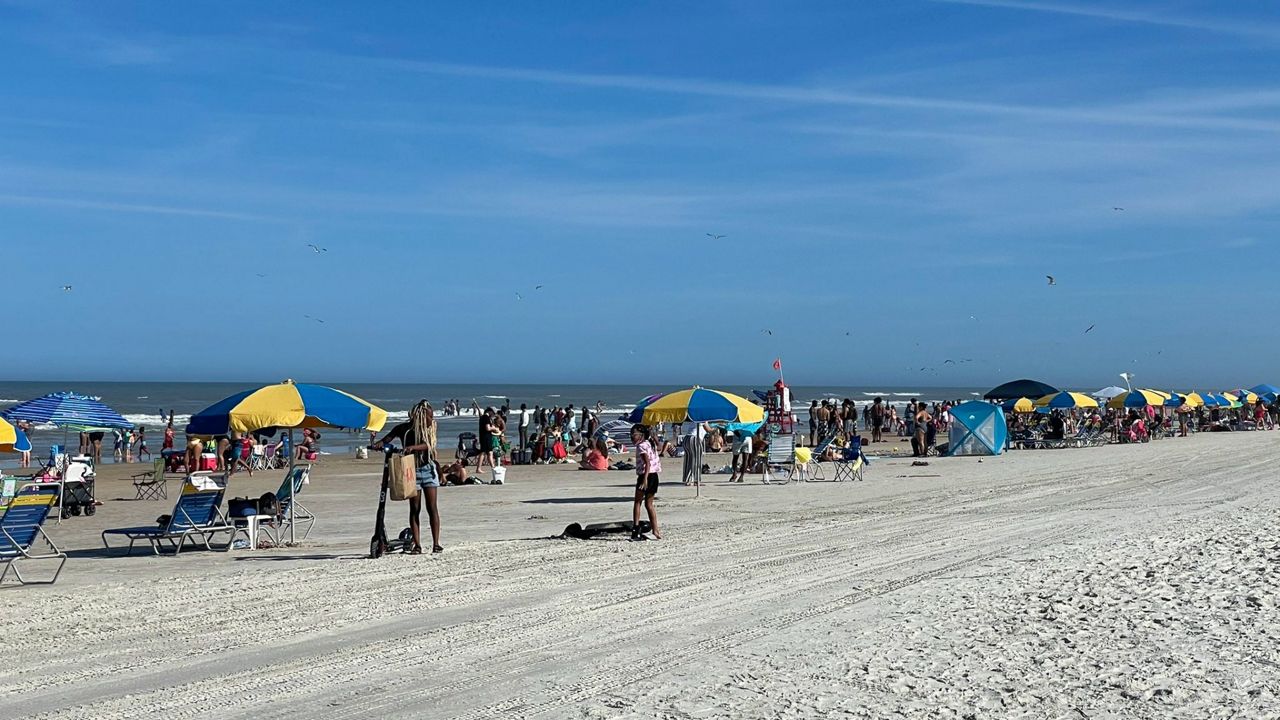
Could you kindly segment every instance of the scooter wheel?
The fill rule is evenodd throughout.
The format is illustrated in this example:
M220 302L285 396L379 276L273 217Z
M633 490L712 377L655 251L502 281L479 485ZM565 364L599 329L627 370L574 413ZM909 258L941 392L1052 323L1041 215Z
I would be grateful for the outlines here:
M375 559L381 557L384 552L384 548L380 540L375 538L371 541L370 552L370 557Z

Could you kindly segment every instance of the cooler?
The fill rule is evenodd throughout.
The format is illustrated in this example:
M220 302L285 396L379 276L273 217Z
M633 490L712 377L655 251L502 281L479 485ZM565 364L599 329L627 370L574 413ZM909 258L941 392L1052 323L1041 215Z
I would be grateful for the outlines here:
M200 457L199 466L200 464L199 470L204 471L217 471L217 457L215 453L203 453Z

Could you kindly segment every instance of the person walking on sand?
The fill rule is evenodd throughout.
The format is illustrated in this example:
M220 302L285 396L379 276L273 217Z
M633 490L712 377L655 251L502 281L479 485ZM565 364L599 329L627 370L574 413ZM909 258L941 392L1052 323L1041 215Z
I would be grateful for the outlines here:
M661 470L661 460L650 439L650 429L644 425L636 424L630 432L635 448L637 478L633 506L633 519L632 540L648 539L640 531L640 514L642 504L647 513L651 528L651 539L660 541L661 535L654 501L659 488L659 474Z
M808 413L809 415L808 421L809 431L809 444L811 447L817 445L817 420L818 402L816 399L811 401Z
M421 554L420 517L422 506L426 505L433 546L432 553L444 552L440 542L441 521L438 509L437 498L441 474L436 451L437 428L434 422L434 412L429 402L425 399L418 402L410 411L408 420L392 428L383 439L374 444L374 449L380 449L387 443L394 440L400 441L404 453L414 454L416 470L415 478L419 489L418 496L409 499L409 519L413 542L408 554Z

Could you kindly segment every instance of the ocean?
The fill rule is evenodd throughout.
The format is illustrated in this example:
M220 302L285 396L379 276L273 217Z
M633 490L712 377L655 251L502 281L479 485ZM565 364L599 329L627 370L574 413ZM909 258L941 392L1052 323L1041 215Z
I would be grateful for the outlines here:
M473 400L481 406L498 407L508 400L513 406L593 406L603 402L605 420L631 411L639 400L654 393L676 390L686 386L490 384L389 384L343 383L333 385L388 410L391 423L406 419L409 406L424 398L431 402L439 415L446 399L459 399L465 412ZM172 409L181 444L181 430L191 415L227 396L253 386L239 383L35 382L0 382L0 410L48 393L68 390L98 397L130 421L147 429L148 445L154 453L159 449L167 416ZM928 401L971 400L987 388L955 387L926 387L792 386L793 406L803 422L811 399L850 399L865 405L878 396L899 406L914 397ZM367 442L367 436L344 431L322 431L321 450L327 453L348 453ZM475 429L475 417L440 417L440 440L442 447L452 446L458 433ZM49 444L62 442L62 430L41 426L33 435L34 457L47 457ZM768 390L767 383L756 386L719 385L715 388L750 397L753 389ZM13 455L0 456L0 467L13 467ZM109 462L111 437L104 442L104 462ZM73 433L69 442L74 446L77 440Z

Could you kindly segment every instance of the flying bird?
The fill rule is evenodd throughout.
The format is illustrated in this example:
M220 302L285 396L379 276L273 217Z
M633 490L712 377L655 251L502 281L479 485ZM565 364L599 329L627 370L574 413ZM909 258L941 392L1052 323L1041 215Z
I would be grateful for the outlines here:
M64 292L71 292L72 290L72 286L70 285L65 285L61 287Z
M314 320L319 323L323 324L326 322L322 319L313 317L309 315L304 315L305 318Z
M535 290L539 290L543 288L543 285L536 285L535 288Z
M314 244L308 243L307 246L311 248L316 254L327 252L327 248L322 248Z
M719 240L728 236L722 234L718 234L706 233L707 236L714 240Z
M266 274L258 273L255 275L259 278L266 278L267 276Z
M515 293L517 300L522 300L523 298L522 294L518 292L515 292Z
M774 335L773 334L773 331L768 329L763 329L761 332L770 336Z
M1047 280L1050 287L1056 285L1056 280L1054 276L1050 275L1046 275Z
M1122 207L1112 207L1112 210L1115 211L1124 211L1124 208Z
M1084 334L1088 334L1096 325L1097 324L1091 324L1084 332Z
M955 364L955 361L951 359L946 359L945 361L944 359L944 364Z

